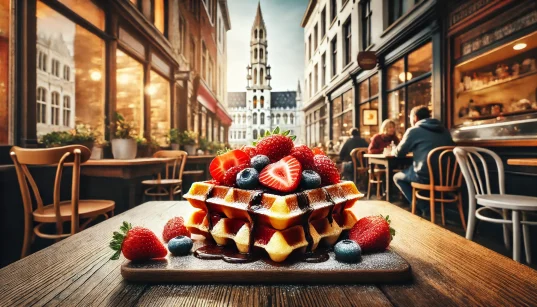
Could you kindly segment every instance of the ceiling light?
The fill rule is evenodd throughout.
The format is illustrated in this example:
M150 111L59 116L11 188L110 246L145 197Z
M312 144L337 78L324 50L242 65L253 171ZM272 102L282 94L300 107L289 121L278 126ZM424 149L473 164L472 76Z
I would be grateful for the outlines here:
M525 43L517 43L519 44L515 44L513 47L514 50L521 50L527 47L527 44Z
M403 72L399 74L399 78L401 82L405 82L405 73ZM407 72L406 75L406 81L411 80L412 78L412 74L409 72Z

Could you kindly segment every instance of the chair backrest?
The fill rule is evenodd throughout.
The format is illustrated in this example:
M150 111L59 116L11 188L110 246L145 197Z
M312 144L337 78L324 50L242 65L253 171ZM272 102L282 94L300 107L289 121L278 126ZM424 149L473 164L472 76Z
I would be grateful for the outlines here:
M354 168L366 168L367 164L363 155L368 153L368 148L364 147L361 148L357 148L353 149L350 153L352 160Z
M462 174L459 166L453 152L455 146L441 146L443 147L438 147L430 151L427 158L427 162L429 173L429 181L432 189L435 186L456 188L460 188L462 181Z
M176 179L182 180L182 177L187 157L187 152L178 150L161 150L154 153L153 157L158 158L176 158L171 162L167 163L165 173L165 179ZM172 168L171 173L168 169Z
M455 155L463 173L468 189L470 195L483 195L492 194L491 181L489 174L489 168L493 165L487 164L487 158L492 158L497 169L498 173L498 186L499 194L505 194L504 167L502 161L498 155L492 151L488 149L477 147L456 147L454 150Z
M80 164L88 160L91 155L91 151L87 147L80 145L71 145L62 147L43 149L31 149L21 148L16 146L11 148L10 154L14 163L23 201L24 210L26 217L31 217L33 212L33 207L28 184L29 183L35 199L37 212L43 212L43 202L36 183L28 169L27 165L57 165L55 181L54 180L53 202L58 230L62 230L62 224L60 212L60 188L63 170L65 163L73 163L72 184L71 198L72 208L71 234L77 233L79 228L78 213L79 190L80 180Z

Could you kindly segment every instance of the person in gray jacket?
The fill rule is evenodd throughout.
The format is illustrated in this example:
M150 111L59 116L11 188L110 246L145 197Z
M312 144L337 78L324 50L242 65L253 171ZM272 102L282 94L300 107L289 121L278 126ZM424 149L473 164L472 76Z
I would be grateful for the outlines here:
M412 151L413 155L413 165L410 167L394 175L393 180L408 201L412 202L412 190L411 183L416 182L425 184L429 183L429 173L427 163L427 157L430 151L438 147L445 146L454 146L454 142L449 131L443 125L440 121L431 117L430 112L427 106L415 106L410 113L410 120L412 127L407 130L398 146L393 154L397 157L403 157ZM417 206L424 214L428 207L425 203L418 202Z

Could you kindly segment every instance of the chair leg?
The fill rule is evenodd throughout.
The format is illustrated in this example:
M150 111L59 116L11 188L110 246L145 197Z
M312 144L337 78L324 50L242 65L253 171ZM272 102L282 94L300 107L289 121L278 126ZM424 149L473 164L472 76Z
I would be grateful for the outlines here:
M31 243L33 240L33 235L32 222L31 218L26 217L25 221L24 234L23 245L21 255L21 259L25 257L29 254L31 245Z
M476 228L476 221L475 212L470 206L468 214L468 223L466 231L466 239L471 240L473 240L475 228Z
M371 185L372 176L373 175L369 174L368 186L367 191L367 197L368 201L370 199Z
M531 264L531 247L530 232L529 225L524 223L523 225L522 223L523 236L525 252L526 260L527 264ZM522 221L527 221L527 219L526 212L522 212Z
M174 200L174 196L173 191L174 191L174 187L170 187L168 193L169 191L169 200L172 201Z
M380 200L381 198L381 184L380 175L376 177L377 183L376 191L377 199Z
M505 244L506 249L510 249L511 245L510 243L509 230L508 224L503 224L504 246ZM508 211L504 209L503 211L502 209L503 217L506 220L510 219L508 217Z
M513 210L512 213L513 238L513 260L520 262L520 212L516 210Z
M415 214L416 212L416 191L414 187L412 189L412 199L411 210L412 214Z
M464 214L462 203L462 197L461 193L459 193L458 198L458 209L461 220L462 225L464 230L467 230L466 223L465 219Z
M114 216L114 210L112 210L109 212L109 216L110 218Z
M442 201L441 204L441 214L442 224L445 228L445 215L444 206L444 202ZM444 194L445 193L441 192L441 196L440 194L442 200L443 200L444 198Z
M430 196L430 209L431 221L434 225L435 223L435 217L436 219L435 212L435 198L434 191L433 191Z

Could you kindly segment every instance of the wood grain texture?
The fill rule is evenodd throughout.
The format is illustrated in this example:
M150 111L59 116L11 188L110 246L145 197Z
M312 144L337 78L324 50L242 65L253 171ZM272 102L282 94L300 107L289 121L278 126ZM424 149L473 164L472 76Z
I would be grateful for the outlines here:
M157 284L131 283L124 281L120 274L120 266L126 261L123 257L118 261L110 261L111 251L108 246L112 231L117 229L123 220L156 230L158 234L168 219L181 211L180 206L187 206L186 202L149 202L103 222L31 255L0 270L0 306L50 305L55 306L129 306L133 305L148 306L327 306L454 306L483 305L494 306L537 305L537 272L508 258L489 250L388 203L377 201L361 201L356 213L362 216L377 214L389 215L396 232L391 248L406 259L412 266L413 282L408 284L324 285L301 285L169 284Z
M537 166L537 158L520 158L518 159L508 159L507 162L508 165L521 166Z
M173 162L176 158L140 158L138 159L129 159L125 160L117 159L107 159L93 160L89 160L82 164L84 166L135 166L144 165L159 164L163 164Z

